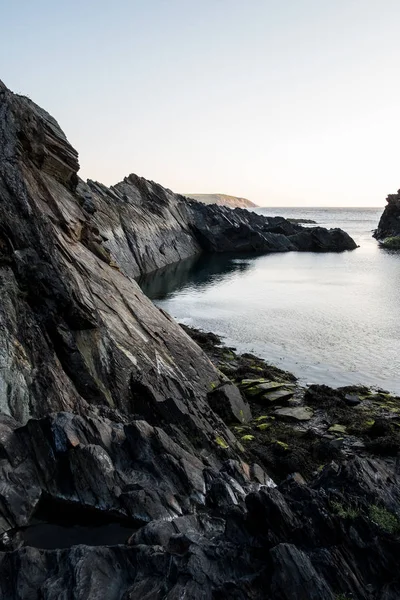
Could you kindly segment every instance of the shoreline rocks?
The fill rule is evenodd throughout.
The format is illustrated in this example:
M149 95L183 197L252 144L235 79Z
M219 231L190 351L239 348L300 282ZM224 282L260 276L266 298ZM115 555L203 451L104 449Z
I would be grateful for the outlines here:
M246 450L278 482L294 472L299 472L307 481L318 475L319 471L332 460L344 459L355 455L389 457L396 458L400 444L400 398L390 393L361 386L349 386L335 389L324 385L305 386L298 384L294 376L269 364L264 360L249 354L238 355L233 348L226 348L217 336L182 325L185 330L203 348L214 364L230 381L238 386L251 409L252 419L248 422L239 424L233 420L226 421Z
M231 209L225 206L205 205L176 194L160 185L132 174L110 189L94 181L80 182L77 189L83 204L89 201L97 209L91 218L102 240L102 245L125 274L135 278L166 266L205 253L258 253L295 251L338 252L357 249L357 245L347 233L339 229L327 229L319 227L303 227L280 217L267 217L242 208Z
M378 226L373 235L380 243L384 247L391 249L400 249L400 190L395 194L388 195L386 200L387 204L380 219Z
M292 223L301 224L317 224L317 222L315 220L303 218L288 218L287 220Z
M299 388L294 377L248 354L240 357L219 347L218 338L184 329L145 297L131 276L211 248L214 234L219 240L219 250L230 247L327 249L349 241L339 233L300 228L281 219L248 218L242 212L195 206L158 185L133 176L110 189L93 182L85 184L78 179L78 156L53 118L27 98L13 94L0 82L0 543L0 597L9 600L101 600L248 599L303 600L305 592L316 600L346 596L362 600L394 600L400 593L397 569L399 551L398 398L361 389ZM276 411L308 406L307 421L279 419ZM263 405L266 396L286 389L285 396ZM345 395L358 396L360 403L349 405ZM278 390L267 382L284 384ZM245 393L258 385L257 394ZM197 345L201 340L208 355Z

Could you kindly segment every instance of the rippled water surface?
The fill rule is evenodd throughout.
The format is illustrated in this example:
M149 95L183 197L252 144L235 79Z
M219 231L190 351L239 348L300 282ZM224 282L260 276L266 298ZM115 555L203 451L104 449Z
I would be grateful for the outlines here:
M180 321L221 335L226 343L242 351L252 352L285 369L292 371L304 382L326 383L335 386L360 383L378 386L400 394L400 253L380 249L370 233L376 228L382 209L281 209L259 209L265 214L310 218L323 226L344 228L361 246L355 251L336 254L298 253L274 254L252 257L213 256L184 261L148 276L141 283L143 289L156 303Z

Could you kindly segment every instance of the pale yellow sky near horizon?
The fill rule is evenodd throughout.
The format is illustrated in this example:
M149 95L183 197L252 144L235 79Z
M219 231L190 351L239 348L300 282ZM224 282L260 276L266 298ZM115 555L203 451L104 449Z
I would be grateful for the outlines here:
M132 172L158 182L176 192L221 193L247 198L262 206L384 206L386 195L400 188L399 150L400 112L398 108L400 49L400 2L393 0L288 0L284 3L273 0L205 0L201 3L190 0L114 0L71 0L68 4L24 0L3 5L0 27L0 76L13 91L27 94L57 119L80 155L81 175L111 185Z

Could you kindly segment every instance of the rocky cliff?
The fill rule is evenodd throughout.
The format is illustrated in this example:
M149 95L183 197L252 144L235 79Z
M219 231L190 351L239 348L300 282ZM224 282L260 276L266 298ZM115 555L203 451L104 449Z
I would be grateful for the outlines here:
M374 233L374 237L382 241L388 238L394 238L400 236L400 189L396 194L390 194L387 198L387 206L386 206L379 222L378 227ZM399 238L399 248L400 246L400 237Z
M174 193L160 185L131 174L121 182L110 188L89 180L86 184L80 180L75 190L76 200L95 234L85 243L90 243L92 250L103 256L104 260L114 260L125 274L135 277L202 252L245 252L336 251L351 250L358 247L348 234L339 229L328 230L322 227L306 228L279 217L268 217L238 208L232 210L228 207L202 204Z
M185 196L189 198L205 204L214 204L222 206L227 206L231 208L253 208L258 206L251 201L245 198L237 197L224 194L185 194Z
M257 426L263 423L231 379L215 367L203 351L169 316L161 312L143 295L132 276L205 250L340 249L353 245L341 231L307 230L284 221L245 217L245 212L193 204L155 184L133 176L111 189L78 180L78 157L55 120L30 100L14 95L0 82L0 486L0 597L9 600L130 600L254 598L331 600L340 597L398 599L400 590L396 569L399 546L396 530L399 496L393 445L386 445L386 456L341 454L318 475L287 479L276 471L277 487L269 476L265 455L246 447L228 424ZM253 376L287 377L248 358L240 384ZM357 520L336 513L332 501L352 505L365 498ZM382 512L378 525L368 517L367 502Z

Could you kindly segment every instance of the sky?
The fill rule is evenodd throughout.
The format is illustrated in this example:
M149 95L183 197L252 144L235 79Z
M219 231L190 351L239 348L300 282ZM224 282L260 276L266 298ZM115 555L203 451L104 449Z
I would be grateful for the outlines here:
M81 176L111 185L133 172L181 193L222 193L245 197L263 206L384 206L386 195L400 189L400 34L400 2L394 0L71 0L0 0L0 79L15 92L25 94L53 115L80 154Z

